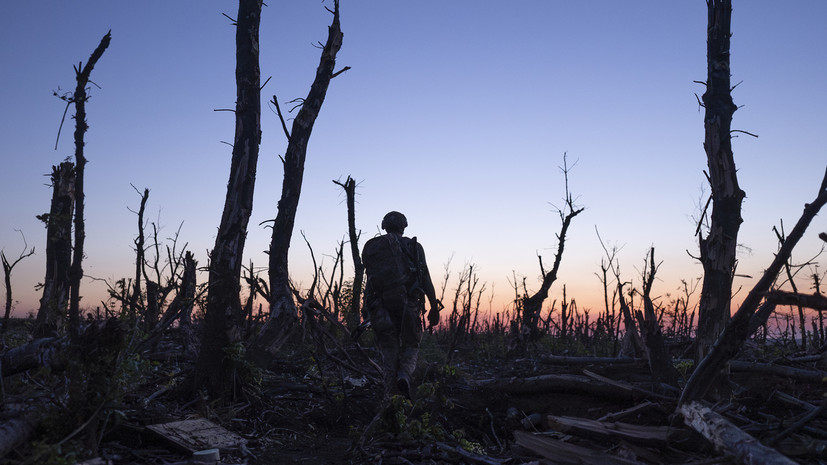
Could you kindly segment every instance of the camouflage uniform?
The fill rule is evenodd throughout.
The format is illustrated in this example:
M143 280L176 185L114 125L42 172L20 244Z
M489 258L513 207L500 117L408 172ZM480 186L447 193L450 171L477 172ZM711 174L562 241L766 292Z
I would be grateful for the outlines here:
M395 387L404 395L409 396L410 381L416 366L423 327L421 316L424 312L424 296L431 302L431 312L428 317L432 324L438 323L439 311L434 289L427 266L423 248L412 239L401 236L408 223L400 213L390 212L383 221L382 228L389 232L385 235L370 240L382 240L399 241L402 249L412 251L411 255L417 259L416 269L419 275L416 279L409 280L417 284L411 286L409 282L381 291L375 289L370 269L368 267L364 310L370 321L383 357L383 363L385 395L392 393Z

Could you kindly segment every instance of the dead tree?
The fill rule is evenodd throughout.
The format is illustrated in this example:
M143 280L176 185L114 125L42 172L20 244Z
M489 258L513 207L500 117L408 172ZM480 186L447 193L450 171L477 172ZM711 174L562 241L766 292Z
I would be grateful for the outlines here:
M635 358L645 352L645 346L641 335L638 329L630 307L625 298L623 292L623 286L627 283L623 283L619 278L619 272L616 276L617 282L617 290L618 300L624 324L624 335L621 344L620 352L621 356ZM631 289L630 295L635 290Z
M185 252L184 271L181 282L181 286L173 301L167 308L168 313L180 306L179 321L179 329L182 335L184 351L186 355L195 355L195 336L192 321L192 314L196 298L196 271L197 263L194 259L192 252Z
M145 244L144 225L143 218L149 194L149 191L146 187L141 195L140 206L137 215L137 223L138 235L134 240L136 256L135 265L135 275L132 295L130 300L129 311L133 317L138 317L139 313L139 307L143 307L142 302L142 292L141 279L144 274L145 254ZM147 291L149 294L149 283L147 283Z
M72 214L74 206L75 173L73 163L68 161L53 167L51 178L53 192L49 214L37 216L47 225L46 262L46 271L34 333L37 338L55 334L66 316L69 296L69 270L71 265L72 243Z
M278 212L274 222L269 252L270 308L270 317L255 341L257 349L269 353L275 352L283 343L296 325L298 312L289 280L288 267L288 254L301 190L308 143L315 122L325 98L330 80L340 73L334 72L336 56L341 47L343 36L340 26L339 1L335 0L332 23L328 31L328 37L321 54L321 58L314 81L307 96L302 103L289 133L275 95L272 102L277 109L288 143L283 161L284 173L281 197L277 204Z
M336 180L332 181L343 188L346 194L347 213L348 223L348 233L352 258L354 263L354 275L352 289L351 306L347 321L350 327L355 328L358 324L361 311L361 295L363 284L365 270L361 259L358 241L359 241L359 233L357 233L355 225L355 195L356 181L349 175L344 184Z
M86 86L88 85L91 72L111 41L111 30L102 39L91 55L85 66L81 68L80 63L75 68L77 85L72 96L66 102L75 104L75 129L74 133L75 155L75 194L74 217L74 244L72 261L69 273L70 286L69 311L68 310L70 332L76 335L79 329L80 317L80 282L83 275L82 261L84 253L85 232L84 205L84 177L86 160L84 153L84 136L88 128L85 105L88 98Z
M737 354L753 330L762 324L753 320L765 295L788 259L792 251L804 234L807 228L819 211L827 202L827 169L815 200L805 205L803 213L789 234L762 276L745 298L738 310L732 317L707 356L699 363L685 386L679 403L685 403L702 399L713 383L719 370ZM763 313L765 322L774 304L771 300L764 304L770 311Z
M194 337L192 325L192 313L196 296L196 263L191 252L186 251L183 260L184 269L177 287L177 293L166 309L160 320L147 330L147 336L139 345L136 352L140 352L149 348L155 348L160 340L163 332L169 328L176 319L179 323L178 329L186 358L193 358L194 353L193 348ZM175 278L174 274L171 279Z
M705 138L704 145L709 171L707 175L711 188L711 219L706 238L699 230L699 243L700 259L704 272L699 308L699 316L696 343L696 362L701 360L721 333L730 316L731 286L736 264L737 238L741 222L741 206L745 193L739 188L731 143L731 128L732 116L736 109L731 96L730 71L730 48L732 0L708 0L707 75L706 90L703 96Z
M4 251L0 251L0 259L2 259L2 263L4 274L4 282L6 290L5 315L4 316L2 328L0 328L0 333L5 333L7 329L9 319L12 306L13 298L11 282L11 276L13 269L19 262L35 253L35 248L33 247L27 251L28 246L25 240L25 236L23 236L24 245L23 249L17 258L13 261L9 263Z
M551 285L556 281L564 249L567 232L573 218L583 211L583 207L577 208L568 186L568 174L570 169L567 165L566 158L564 154L564 165L562 169L565 185L565 196L563 208L558 210L562 223L560 232L557 236L558 246L552 269L546 272L543 266L542 257L538 257L543 278L540 289L531 296L525 296L521 299L522 303L522 326L519 338L522 339L536 335L538 329L537 325L539 321L543 303L548 296Z
M638 318L645 343L647 357L649 361L650 370L655 383L666 383L674 387L678 387L678 372L672 364L671 358L666 348L664 338L662 333L659 319L656 314L654 304L651 297L651 291L658 266L655 264L654 253L654 247L651 247L648 258L649 264L644 268L643 278L643 290L642 294L644 309L643 315L638 310Z
M236 28L236 76L237 94L235 114L235 134L230 172L223 212L214 247L210 255L208 293L205 314L205 324L200 351L193 374L190 379L190 387L194 390L204 386L213 397L225 397L232 392L235 385L232 362L226 357L225 349L241 340L244 316L240 300L240 282L243 254L249 219L252 210L256 171L261 136L260 117L261 109L260 94L259 33L262 0L240 0Z
M806 352L807 346L807 336L806 319L804 311L804 306L800 304L796 304L798 313L801 336L801 350ZM784 265L784 270L789 284L794 294L798 294L799 292L794 278L793 267L790 259ZM785 241L785 234L783 221L781 221L780 228L774 227L773 228L780 245ZM800 265L795 267L799 270L804 266ZM795 340L793 337L793 343L795 346Z
M613 349L612 353L618 353L618 348L620 325L624 315L616 315L615 306L619 299L622 299L622 285L620 285L619 272L619 267L616 256L619 250L616 245L609 250L595 226L596 234L606 256L606 262L601 258L601 273L597 275L603 287L604 305L608 326L609 334L613 341ZM615 289L612 294L611 307L609 301L609 288L610 282L607 274L610 269L619 285ZM629 311L629 319L632 317Z

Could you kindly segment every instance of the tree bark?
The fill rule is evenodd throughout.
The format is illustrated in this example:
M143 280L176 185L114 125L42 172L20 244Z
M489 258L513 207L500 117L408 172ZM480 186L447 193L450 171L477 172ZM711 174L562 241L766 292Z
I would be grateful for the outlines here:
M212 397L225 397L232 393L235 385L232 362L226 357L225 350L233 344L241 340L244 317L240 300L240 282L242 261L248 223L252 210L256 171L261 136L260 119L261 106L260 97L259 33L262 0L240 0L236 28L236 73L237 95L235 115L235 132L230 173L223 212L214 247L210 256L208 293L205 317L205 326L200 351L190 385L193 390L204 386Z
M81 70L80 66L75 68L77 85L71 100L75 105L75 117L76 125L74 133L75 151L75 189L74 236L75 240L71 265L69 273L70 286L69 307L68 315L70 333L76 336L79 330L80 316L79 304L80 300L80 282L83 275L82 261L84 253L85 232L84 217L84 179L86 160L84 153L84 135L88 128L85 105L87 98L86 90L92 70L110 43L111 39L111 30L102 39L90 57L86 65Z
M340 25L339 2L334 2L333 18L314 81L293 123L284 160L284 173L281 197L277 205L278 212L274 224L269 250L270 316L255 342L258 349L270 354L274 353L285 341L296 324L298 313L289 280L288 267L288 255L302 184L307 148L312 129L324 101L329 84L334 75L336 56L341 47L343 36ZM277 101L275 95L272 100Z
M41 217L47 222L46 269L42 294L34 331L35 338L56 335L67 314L70 284L69 273L71 264L72 244L71 234L72 230L72 213L74 205L75 174L73 163L67 161L53 167L51 178L53 190L50 210L47 216Z
M711 0L707 2L708 9L707 70L706 91L703 96L705 137L704 146L709 171L707 177L710 184L712 209L709 230L706 237L698 231L700 260L704 270L701 295L698 312L699 316L695 342L695 360L698 364L709 351L714 342L721 333L730 315L732 277L735 273L737 237L741 222L741 205L745 193L739 188L730 137L732 116L737 108L732 100L730 82L730 58L731 0ZM722 371L716 378L712 394L717 398L726 398L729 394L729 386L725 379L726 374Z

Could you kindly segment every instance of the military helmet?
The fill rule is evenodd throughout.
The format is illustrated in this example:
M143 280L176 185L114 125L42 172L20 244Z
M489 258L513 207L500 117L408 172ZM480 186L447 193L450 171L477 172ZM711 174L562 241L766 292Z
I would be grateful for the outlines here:
M395 232L402 233L408 225L406 217L402 213L395 211L391 211L385 215L382 221L381 226L382 229L389 232Z

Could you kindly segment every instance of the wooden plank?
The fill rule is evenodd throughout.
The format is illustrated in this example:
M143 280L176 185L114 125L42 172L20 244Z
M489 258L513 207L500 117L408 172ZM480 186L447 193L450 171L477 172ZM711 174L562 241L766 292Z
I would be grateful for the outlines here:
M147 429L161 436L182 448L193 452L206 449L228 449L246 444L247 440L236 434L208 420L201 418L192 419L152 425L148 425Z

